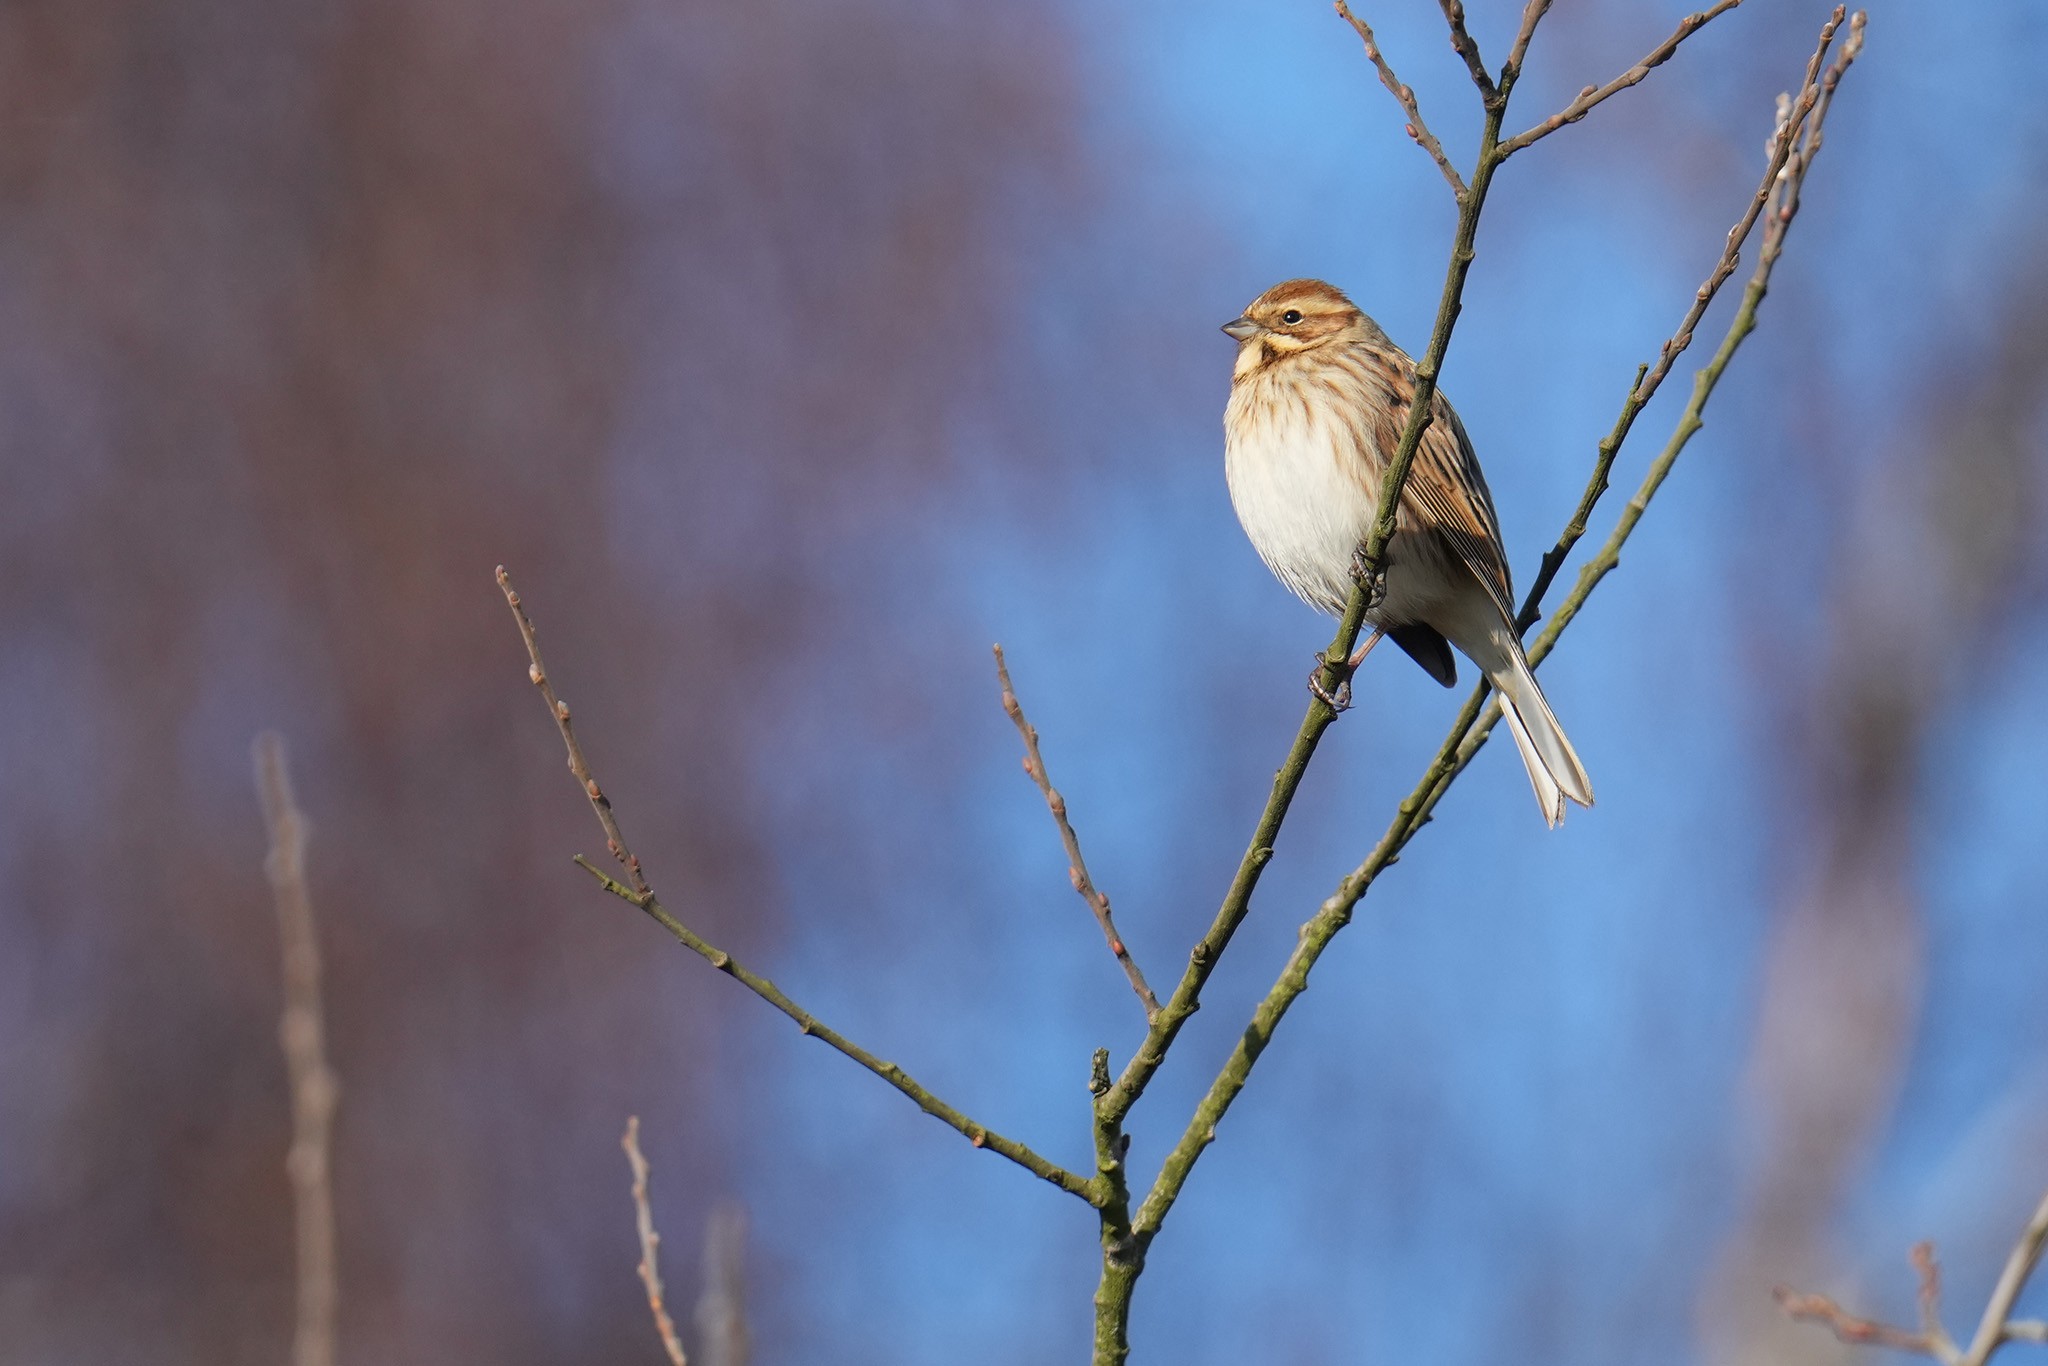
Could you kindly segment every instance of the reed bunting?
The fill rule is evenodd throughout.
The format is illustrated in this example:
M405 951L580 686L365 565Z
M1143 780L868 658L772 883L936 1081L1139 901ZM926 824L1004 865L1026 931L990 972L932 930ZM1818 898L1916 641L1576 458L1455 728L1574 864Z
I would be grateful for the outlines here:
M1304 601L1330 614L1341 614L1354 583L1354 559L1374 520L1386 465L1398 445L1415 384L1415 363L1338 289L1318 280L1298 279L1276 284L1222 329L1239 342L1225 422L1225 469L1233 506L1258 554L1277 577ZM1496 689L1547 824L1561 823L1567 798L1588 807L1594 800L1589 779L1532 675L1515 623L1511 581L1495 511L1472 445L1449 401L1439 391L1406 484L1385 561L1384 591L1366 614L1374 633L1347 663L1353 670L1384 634L1446 688L1456 681L1451 645L1470 658Z

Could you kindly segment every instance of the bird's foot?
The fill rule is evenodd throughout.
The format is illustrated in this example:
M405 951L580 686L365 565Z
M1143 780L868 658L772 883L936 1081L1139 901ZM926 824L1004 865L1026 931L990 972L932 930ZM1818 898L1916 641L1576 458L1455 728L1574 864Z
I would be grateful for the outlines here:
M1365 586L1368 616L1375 613L1382 604L1385 594L1386 580L1384 563L1376 569L1368 563L1364 555L1364 546L1353 550L1350 567L1351 578Z
M1315 656L1316 662L1308 677L1307 683L1311 693L1340 715L1352 707L1352 675L1355 671L1355 664L1349 660L1334 663L1320 650ZM1326 670L1338 674L1339 678L1334 689L1324 686L1323 677Z

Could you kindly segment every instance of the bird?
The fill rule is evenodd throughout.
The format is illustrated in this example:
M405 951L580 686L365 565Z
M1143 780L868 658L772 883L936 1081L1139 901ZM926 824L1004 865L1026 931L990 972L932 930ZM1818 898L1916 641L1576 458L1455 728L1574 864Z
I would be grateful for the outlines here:
M1276 578L1312 607L1341 616L1355 581L1359 553L1375 518L1384 473L1397 447L1417 384L1414 361L1338 288L1318 279L1291 279L1267 289L1222 329L1238 343L1225 425L1225 474L1233 507L1253 547ZM1567 799L1587 808L1595 801L1590 780L1530 669L1515 620L1509 567L1492 499L1472 444L1450 401L1439 390L1402 493L1395 530L1385 552L1383 587L1365 616L1374 633L1344 666L1347 678L1384 635L1447 689L1457 681L1453 646L1473 663L1494 687L1547 825L1561 824ZM1340 711L1347 698L1329 697L1314 674L1310 686Z

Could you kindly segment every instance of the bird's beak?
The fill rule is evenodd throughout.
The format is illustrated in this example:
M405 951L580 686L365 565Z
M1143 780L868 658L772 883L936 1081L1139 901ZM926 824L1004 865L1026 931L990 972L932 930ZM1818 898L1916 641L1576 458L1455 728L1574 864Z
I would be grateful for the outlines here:
M1245 316L1240 317L1223 325L1221 330L1240 342L1244 342L1266 330Z

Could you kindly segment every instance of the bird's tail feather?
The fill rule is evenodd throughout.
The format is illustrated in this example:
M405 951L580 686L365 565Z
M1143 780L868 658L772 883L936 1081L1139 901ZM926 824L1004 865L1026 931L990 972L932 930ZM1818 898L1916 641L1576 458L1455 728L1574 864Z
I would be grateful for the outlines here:
M1512 640L1504 665L1488 673L1501 699L1503 714L1528 772L1537 799L1547 823L1554 828L1563 821L1566 798L1588 808L1595 802L1589 777L1538 686L1518 640Z

